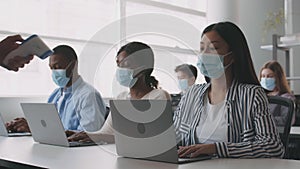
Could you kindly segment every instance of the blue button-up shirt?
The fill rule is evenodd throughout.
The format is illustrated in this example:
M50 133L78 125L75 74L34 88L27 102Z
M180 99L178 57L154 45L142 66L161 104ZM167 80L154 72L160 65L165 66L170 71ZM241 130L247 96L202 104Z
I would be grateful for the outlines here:
M99 92L95 88L83 81L83 80L80 76L71 86L65 89L63 88L57 88L50 96L47 103L53 103L56 105L57 109L65 130L90 131L95 131L99 130L102 126L105 120L106 111L106 107L104 102Z

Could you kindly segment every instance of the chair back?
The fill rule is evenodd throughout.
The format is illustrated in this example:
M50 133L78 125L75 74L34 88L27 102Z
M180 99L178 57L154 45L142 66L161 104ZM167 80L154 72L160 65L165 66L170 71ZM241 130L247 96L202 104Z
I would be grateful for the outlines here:
M288 151L287 153L287 149L289 141L289 135L291 127L291 124L294 112L295 112L296 106L294 101L290 99L278 96L268 96L269 103L272 104L279 106L279 110L284 111L288 111L284 114L286 114L286 117L284 117L285 121L285 123L283 124L276 123L276 120L275 123L276 125L280 135L281 140L285 148L286 152L287 155ZM272 111L271 113L273 113Z
M108 106L106 106L106 110L104 119L106 120L110 112L110 107Z
M295 115L295 121L294 126L300 126L300 96L298 95L296 95L296 99L295 102L296 106Z
M171 98L172 112L174 112L176 110L177 106L179 103L181 99L181 94L170 94Z

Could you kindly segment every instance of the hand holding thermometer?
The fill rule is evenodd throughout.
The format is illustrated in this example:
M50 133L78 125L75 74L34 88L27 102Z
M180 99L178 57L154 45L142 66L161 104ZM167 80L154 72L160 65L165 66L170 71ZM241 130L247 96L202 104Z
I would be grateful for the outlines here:
M9 53L4 60L3 63L6 64L8 63L8 60L14 58L15 56L19 56L26 57L31 55L35 55L39 57L41 59L45 59L54 52L40 39L38 35L32 35L22 42L22 44L17 48Z

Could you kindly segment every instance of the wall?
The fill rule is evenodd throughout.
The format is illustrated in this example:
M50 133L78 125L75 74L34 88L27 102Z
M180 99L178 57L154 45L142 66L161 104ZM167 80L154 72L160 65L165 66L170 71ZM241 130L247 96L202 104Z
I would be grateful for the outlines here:
M278 26L277 30L269 30L265 35L263 30L264 26L264 22L270 12L276 12L284 8L284 0L208 0L208 23L227 20L237 23L240 27L246 36L254 64L257 75L259 74L260 69L265 62L272 59L272 53L273 52L261 49L261 45L267 44L271 44L272 40L271 39L272 34L276 33L279 34L284 34L284 24ZM283 65L285 65L284 57L280 57L284 53L279 52L279 62Z
M270 31L264 36L263 30L264 22L269 12L275 12L279 10L284 8L284 4L283 0L250 0L252 1L244 0L239 0L239 22L243 31L246 35L248 41L254 64L257 74L258 74L260 69L265 62L272 59L272 52L270 51L263 50L259 47L263 44L271 44L271 37L273 33L283 34L283 29L284 25L280 26L277 31ZM282 58L278 57L280 62ZM286 65L283 62L282 65ZM263 40L265 37L265 41Z
M238 20L238 9L239 9L238 5L240 0L207 0L207 20L208 24L209 24L221 21L226 21L237 22Z
M300 33L300 11L299 7L300 5L300 1L298 0L285 0L286 8L286 19L288 22L286 23L285 32L286 34L299 33ZM300 69L299 65L300 61L300 46L295 46L297 47L293 47L291 51L291 65L290 69L291 75L292 76L300 77ZM300 80L295 80L291 81L291 86L295 94L300 94Z
M284 5L284 0L253 0L249 1L245 0L239 0L239 6L238 4L239 12L239 16L238 21L247 37L253 58L255 68L257 73L259 73L260 67L267 61L272 59L272 52L260 49L260 45L265 44L271 44L271 37L274 32L281 35L295 33L300 33L300 10L299 8L300 4L300 0L285 0L290 2L291 6L289 9L285 9ZM262 29L264 22L268 13L272 11L276 12L280 9L284 9L286 10L286 14L288 14L289 19L286 20L287 27L283 24L275 31L271 30L266 34L265 42L262 41L264 36ZM300 46L292 48L290 62L290 72L291 76L300 76L300 68L297 63L300 63ZM300 80L295 80L290 82L292 91L296 94L300 94ZM283 52L279 50L278 55L278 60L284 68L285 66L285 56Z

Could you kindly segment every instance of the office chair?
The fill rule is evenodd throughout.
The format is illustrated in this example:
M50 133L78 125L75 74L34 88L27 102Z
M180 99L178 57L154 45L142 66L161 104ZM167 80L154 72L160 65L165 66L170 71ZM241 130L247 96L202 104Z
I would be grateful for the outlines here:
M177 106L179 103L181 99L181 94L170 94L171 97L172 111L173 112L176 110Z
M294 126L300 126L300 99L299 95L295 95L296 97L295 103L296 105L295 117L295 121Z
M289 136L290 131L291 127L292 118L296 108L295 103L293 100L286 98L278 96L268 96L269 103L271 104L275 104L279 106L280 106L280 110L283 110L282 107L286 107L287 113L288 111L287 115L285 124L283 125L276 124L278 130L280 135L281 140L285 148L285 158L289 157L288 156L288 152Z
M291 137L289 138L288 151L289 152L288 157L289 159L300 160L300 139L298 138L291 138ZM293 126L300 126L300 95L294 95L296 96L295 105L296 103L295 118L295 122Z
M110 112L110 107L108 106L106 106L106 110L104 119L106 120Z

